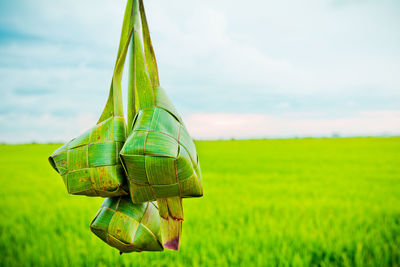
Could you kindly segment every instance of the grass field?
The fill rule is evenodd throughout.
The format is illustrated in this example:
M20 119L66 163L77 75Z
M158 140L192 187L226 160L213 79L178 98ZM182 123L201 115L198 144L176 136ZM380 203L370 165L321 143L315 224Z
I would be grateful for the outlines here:
M341 139L305 139L238 141L208 141L196 142L202 167L205 196L198 199L188 199L184 200L185 218L181 248L179 252L168 251L160 253L135 253L119 255L118 251L108 246L90 232L89 225L103 199L68 195L61 178L48 164L47 157L58 145L0 145L0 266L230 266L400 266L400 138L345 138Z

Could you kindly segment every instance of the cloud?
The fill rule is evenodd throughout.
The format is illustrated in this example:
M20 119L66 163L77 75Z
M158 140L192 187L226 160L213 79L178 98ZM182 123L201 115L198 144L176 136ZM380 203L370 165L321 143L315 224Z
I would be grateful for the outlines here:
M280 115L252 114L214 113L210 114L204 113L195 114L191 115L186 118L186 124L193 137L199 139L213 139L218 138L222 139L237 138L262 138L291 137L295 136L302 137L312 137L330 136L337 134L344 136L383 135L400 135L400 111L386 110L380 110L378 111L368 111L360 112L347 116L336 118L315 118L315 114L293 113L289 113Z
M251 1L246 5L237 5L230 1L202 1L191 5L192 9L187 9L188 14L179 20L179 10L168 4L180 1L170 1L157 7L153 18L155 37L163 41L163 46L158 50L165 60L161 59L160 66L175 61L175 68L168 68L167 82L176 84L183 83L188 84L192 81L216 85L217 90L228 89L237 93L244 89L250 93L261 89L267 94L272 92L284 95L304 95L323 92L325 94L360 94L365 87L376 87L379 91L397 95L400 82L395 71L400 68L399 61L400 57L399 50L393 46L393 37L398 42L400 35L393 32L392 26L399 24L399 19L391 10L391 4L380 4L376 2L354 5L338 10L329 6L330 1L315 1L301 2L287 1L271 2Z
M28 142L64 142L76 137L83 133L86 130L94 126L97 120L96 117L91 114L81 112L81 113L69 117L53 115L48 113L38 114L18 114L16 113L4 115L0 115L0 124L5 126L0 133L0 141L4 143L4 141L13 143Z
M319 114L304 112L292 113L288 112L277 115L254 113L194 113L183 118L188 129L193 138L202 140L206 139L257 138L313 137L329 137L335 135L346 136L385 135L400 135L400 110L377 110L375 111L363 111L341 117L329 117ZM6 126L0 133L0 141L4 141L16 143L23 142L64 142L78 136L96 124L97 117L92 114L81 112L68 117L46 113L41 115L33 114L26 114L22 115L17 114L5 115L0 114L0 124Z
M395 1L354 1L310 0L303 2L285 0L281 1L250 0L246 2L222 0L187 1L177 0L164 1L148 0L145 4L158 63L161 83L183 116L190 119L195 114L257 114L262 117L269 116L286 120L282 114L312 114L321 119L349 118L363 112L381 110L399 110L400 104L400 57L399 4ZM124 6L121 2L106 0L77 2L40 0L36 1L17 0L0 2L0 113L2 117L1 140L30 141L34 138L53 140L63 136L63 126L50 122L57 119L71 125L85 117L95 118L99 116L107 98L119 37ZM82 127L69 126L70 135L79 133ZM43 125L43 129L53 129L39 134L34 125ZM236 131L224 133L235 137ZM260 135L269 133L260 128ZM17 130L20 134L12 135Z

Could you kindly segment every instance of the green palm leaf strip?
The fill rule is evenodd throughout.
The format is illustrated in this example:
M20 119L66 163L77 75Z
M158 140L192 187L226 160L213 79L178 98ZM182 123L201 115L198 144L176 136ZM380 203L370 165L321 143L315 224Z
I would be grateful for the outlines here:
M178 250L182 229L183 214L182 197L198 197L203 195L200 166L195 146L185 126L165 92L160 86L156 61L151 41L142 0L133 0L133 6L134 33L132 36L130 62L129 82L128 119L129 135L120 153L122 163L127 174L130 194L133 203L140 203L157 200L161 221L161 229L164 246L170 249Z
M80 195L109 197L125 195L129 192L126 186L126 177L122 166L119 159L119 152L123 145L126 139L126 125L124 120L122 103L121 82L122 74L126 56L130 40L133 30L133 26L131 18L132 14L132 0L128 0L123 22L122 32L109 95L106 105L99 120L95 126L80 136L72 140L56 150L49 158L51 165L62 177L69 193Z

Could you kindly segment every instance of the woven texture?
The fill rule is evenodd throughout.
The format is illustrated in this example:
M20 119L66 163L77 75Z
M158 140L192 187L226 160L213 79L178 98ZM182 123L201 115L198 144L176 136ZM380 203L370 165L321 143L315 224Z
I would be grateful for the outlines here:
M157 207L154 202L150 202L139 204L133 204L129 197L118 197L114 198L106 198L96 216L90 224L91 231L102 240L111 246L116 248L122 252L159 251L163 251L160 232L160 219Z
M120 153L128 178L132 201L136 203L154 200L158 198L164 198L176 196L185 197L197 197L203 195L201 180L200 166L195 146L180 118L176 116L166 95L160 87L155 90L156 99L156 103L155 107L146 108L139 111L133 125L132 131Z
M122 187L125 181L125 174L118 157L119 152L125 140L125 123L122 118L112 117L96 126L82 135L59 148L51 156L49 160L62 177L69 193L78 195L97 196L120 196L128 193Z
M121 84L122 73L130 40L133 30L133 26L131 18L132 14L132 0L129 0L126 8L119 47L108 100L101 116L97 124L91 129L77 138L72 140L55 151L48 159L53 167L62 177L69 193L80 195L108 197L126 195L128 191L124 186L126 183L126 177L119 159L119 152L126 138L126 127L123 115Z

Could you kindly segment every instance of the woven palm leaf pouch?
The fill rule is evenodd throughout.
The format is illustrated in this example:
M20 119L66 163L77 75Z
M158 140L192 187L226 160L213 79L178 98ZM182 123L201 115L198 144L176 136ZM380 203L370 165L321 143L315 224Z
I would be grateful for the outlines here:
M111 246L116 248L122 252L161 251L164 249L161 241L160 224L160 219L158 209L156 203L152 202L133 204L129 196L106 198L100 209L90 225L91 231L102 240Z
M191 197L199 197L203 195L200 166L195 146L184 124L164 90L160 87L156 60L151 42L142 0L133 0L133 6L134 34L132 35L129 79L128 98L128 119L129 135L120 153L121 160L127 175L130 194L133 203L140 203L157 200L161 221L161 228L163 243L166 248L178 250L181 234L183 217L182 198Z
M96 196L106 197L126 195L128 192L125 173L119 159L119 152L125 142L126 136L126 126L123 113L121 86L121 80L125 59L129 45L130 39L133 29L131 21L132 9L132 0L128 0L127 9L126 7L124 18L120 42L109 95L106 105L100 118L95 126L83 134L60 147L48 158L52 166L62 177L69 193L77 195Z

